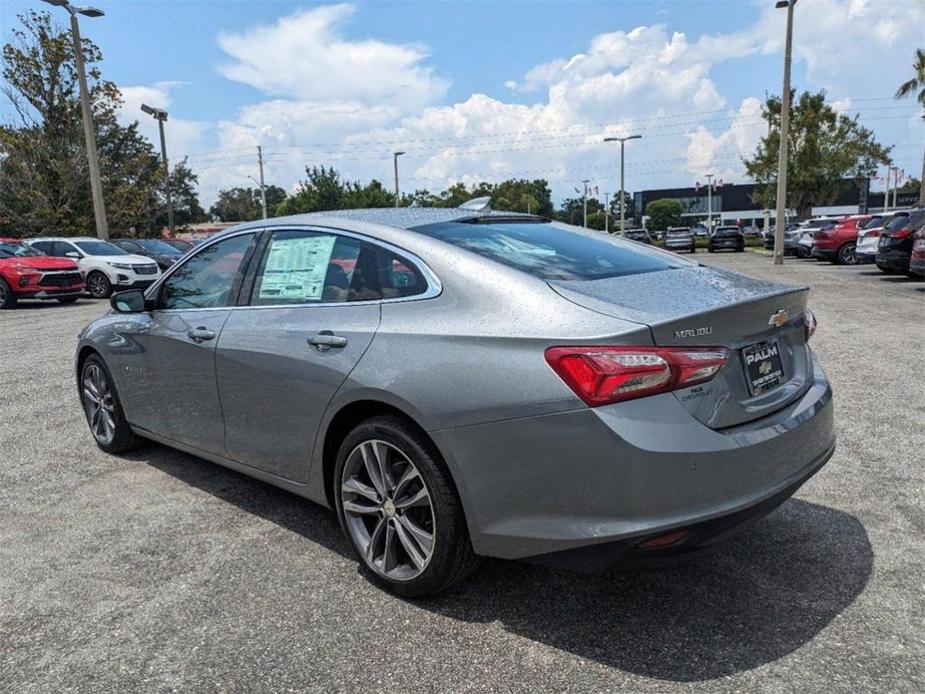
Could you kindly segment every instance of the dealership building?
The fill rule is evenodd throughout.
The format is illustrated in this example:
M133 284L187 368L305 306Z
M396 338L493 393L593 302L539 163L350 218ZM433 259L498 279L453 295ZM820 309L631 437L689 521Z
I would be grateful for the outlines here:
M758 184L726 184L720 187L715 187L712 196L712 215L715 223L764 226L765 208L752 200ZM708 192L706 186L649 190L637 192L633 195L632 216L636 226L643 226L646 207L652 201L666 198L680 201L683 210L682 215L689 225L706 222L708 210ZM844 192L830 205L812 208L812 215L839 215L883 211L884 194L869 192L870 179L863 179L860 184L853 179L845 180ZM916 203L917 193L898 194L896 207L907 207ZM773 226L776 210L770 209L769 215Z

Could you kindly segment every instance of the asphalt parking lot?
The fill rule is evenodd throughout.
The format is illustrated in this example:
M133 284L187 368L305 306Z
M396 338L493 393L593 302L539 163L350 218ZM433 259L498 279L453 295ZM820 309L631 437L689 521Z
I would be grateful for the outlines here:
M812 286L811 303L821 325L813 341L836 391L839 448L830 463L785 505L731 543L676 568L603 577L570 574L512 562L490 561L460 590L427 602L402 601L373 587L360 573L332 513L282 491L204 461L153 444L127 458L110 457L96 449L77 403L71 368L76 333L107 306L87 300L72 306L29 304L0 315L0 691L499 691L739 692L744 691L923 692L925 682L925 283L884 276L871 266L845 267L795 260L776 270L767 256L751 253L696 257L714 265Z

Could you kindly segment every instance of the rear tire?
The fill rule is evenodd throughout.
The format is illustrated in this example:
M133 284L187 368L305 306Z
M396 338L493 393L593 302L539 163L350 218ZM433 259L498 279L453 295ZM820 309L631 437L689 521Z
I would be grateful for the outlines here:
M0 276L0 309L12 309L16 307L17 303L17 298L10 288L8 283Z
M87 292L95 299L104 299L109 297L112 293L112 286L110 281L106 275L99 271L94 271L87 276L86 283Z
M473 552L462 508L442 459L429 440L408 422L393 416L378 416L362 422L349 433L339 447L333 480L337 514L341 527L367 574L375 583L400 596L413 598L433 595L457 585L478 566L479 559Z
M141 439L135 435L125 418L116 387L110 372L101 358L95 354L88 357L82 365L79 385L79 395L89 427L99 448L110 454L120 454L134 449L141 445Z
M857 260L855 254L856 245L852 243L846 243L839 248L836 255L836 260L837 264L846 265L853 265L857 264Z

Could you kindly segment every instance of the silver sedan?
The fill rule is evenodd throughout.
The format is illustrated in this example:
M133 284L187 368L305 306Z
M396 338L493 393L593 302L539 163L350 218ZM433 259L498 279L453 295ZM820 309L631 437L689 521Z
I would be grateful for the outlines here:
M709 268L658 249L526 215L471 209L408 209L323 212L257 222L229 229L191 251L147 291L133 290L113 296L111 312L83 329L76 350L76 382L91 431L101 449L120 454L150 439L240 471L332 508L369 576L396 594L419 597L448 588L465 578L484 555L591 571L691 554L729 536L733 530L780 504L829 459L834 447L831 389L808 343L815 327L804 287L783 286Z

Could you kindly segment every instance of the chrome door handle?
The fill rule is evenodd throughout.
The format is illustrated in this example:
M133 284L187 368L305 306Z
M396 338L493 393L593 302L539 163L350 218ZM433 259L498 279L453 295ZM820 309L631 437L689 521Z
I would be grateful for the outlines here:
M187 335L190 339L198 344L215 338L215 334L214 332L203 327L197 327L199 328L192 329L187 332Z
M332 347L341 348L345 347L348 341L346 337L335 335L330 331L324 330L309 338L308 343L322 351L326 351Z

